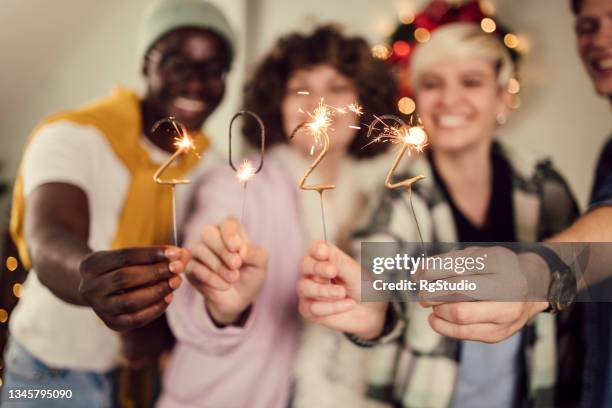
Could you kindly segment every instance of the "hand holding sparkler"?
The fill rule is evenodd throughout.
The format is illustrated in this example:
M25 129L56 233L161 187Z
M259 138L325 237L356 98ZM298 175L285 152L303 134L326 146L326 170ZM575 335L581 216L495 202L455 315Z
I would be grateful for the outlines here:
M220 224L207 226L202 231L201 240L192 245L191 250L194 258L187 267L186 276L190 282L204 297L209 315L218 326L231 325L241 325L246 319L249 308L261 290L266 277L268 255L266 250L256 245L251 244L244 228L235 218L229 217Z
M236 113L229 123L229 163L231 168L236 172L236 176L239 182L242 183L244 188L243 193L241 220L241 223L244 218L244 214L245 210L247 185L248 181L255 176L255 174L259 173L263 167L265 150L265 127L260 117L256 114L250 111L243 110ZM260 128L260 162L256 170L249 160L245 159L238 169L232 162L232 126L235 120L242 115L250 115L256 120Z
M180 137L175 137L175 141L174 146L178 149L158 168L153 177L156 184L172 185L172 208L174 245L178 244L177 233L176 204L175 188L177 184L189 184L191 181L187 179L176 179L164 180L161 177L165 170L181 155L195 149L195 145L182 124L181 124L172 117L158 120L152 128L152 132L155 132L163 123L170 123Z
M83 259L78 267L81 277L79 293L84 302L89 305L106 325L113 330L120 331L132 330L148 324L164 313L173 296L172 293L180 286L182 279L180 275L185 269L191 258L190 252L185 249L168 246L146 246L93 252Z
M388 302L361 302L361 279L362 273L360 264L335 246L320 241L316 241L311 244L308 255L303 258L301 270L301 276L297 286L299 301L299 310L302 316L308 321L322 325L331 329L353 334L364 339L371 339L379 336L383 329Z

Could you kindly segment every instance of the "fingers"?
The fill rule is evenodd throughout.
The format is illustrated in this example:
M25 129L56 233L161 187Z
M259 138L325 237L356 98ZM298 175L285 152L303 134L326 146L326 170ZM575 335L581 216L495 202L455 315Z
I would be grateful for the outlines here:
M116 316L119 315L133 313L164 300L168 303L167 295L171 294L173 290L177 288L180 284L181 280L180 276L174 276L170 282L163 281L156 284L138 289L125 293L111 296L108 301L109 313Z
M311 243L309 254L311 259L306 260L302 265L304 270L309 272L306 274L317 275L324 278L334 278L338 277L347 282L353 282L360 279L361 275L361 266L353 259L335 246L321 241L315 241ZM330 264L333 268L326 266Z
M166 254L167 246L153 246L147 247L127 248L118 250L94 252L82 261L80 267L81 271L86 271L96 274L100 274L127 266L136 265L145 265L168 261Z
M100 289L102 294L109 295L119 292L143 286L148 286L162 281L166 282L177 275L169 269L171 264L164 262L148 265L130 266L115 270L100 277L97 284Z
M309 251L309 255L313 257L316 261L325 261L329 260L330 252L331 252L330 247L326 242L318 240L314 240L310 245Z
M323 262L315 260L312 256L307 256L302 259L301 268L302 274L306 276L314 277L320 278L325 280L334 279L338 274L338 268L334 265L329 262Z
M299 279L297 286L297 293L301 298L312 299L318 299L337 300L344 299L346 296L345 288L339 285L331 284L324 284L318 283L310 279Z
M244 259L244 264L254 266L260 269L266 269L268 262L268 253L263 247L255 245L248 245L246 253Z
M451 303L434 306L432 310L435 316L451 323L462 325L467 325L483 323L504 324L512 323L519 319L524 309L523 303L519 302L459 302L457 303Z
M106 324L112 329L119 331L123 331L135 329L143 326L151 322L161 316L165 311L168 305L168 304L164 299L147 307L133 313L123 314L118 316Z
M210 269L206 266L196 261L191 261L187 268L186 276L192 285L201 290L205 290L209 287L221 291L226 291L230 289L231 285L218 274Z
M461 325L452 323L438 317L432 313L429 317L429 323L433 330L444 336L461 340L466 340L479 341L489 343L495 343L504 340L515 332L510 326L487 323L482 323Z
M241 225L238 220L233 217L229 217L220 224L219 228L221 237L227 249L231 252L239 252L243 246L247 245L246 238L246 233Z
M209 246L204 243L196 243L192 248L194 259L188 264L188 268L193 268L196 263L200 264L208 270L216 274L228 283L232 283L238 280L240 275L238 269L228 268L227 266L219 256L212 251ZM233 256L238 257L238 254L230 254ZM237 263L242 264L241 259Z
M172 249L166 250L166 254L171 262L171 264L177 261L181 263L183 267L188 264L192 257L191 253L188 249L184 248L178 248L178 255L177 259L174 259L167 255L170 250L171 252L173 247L170 248Z
M221 235L220 227L212 226L208 226L204 228L202 235L202 242L228 269L235 270L239 269L242 265L242 260L239 254L234 251L229 250ZM218 268L208 265L214 270L218 269ZM195 256L199 257L199 254L194 252ZM239 245L241 245L242 240L240 239ZM232 235L232 237L236 237L236 235ZM231 237L231 241L235 240Z
M300 307L299 305L300 313L307 319L319 319L349 311L355 307L356 303L353 299L344 299L343 300L333 301L312 301L304 300L300 301Z

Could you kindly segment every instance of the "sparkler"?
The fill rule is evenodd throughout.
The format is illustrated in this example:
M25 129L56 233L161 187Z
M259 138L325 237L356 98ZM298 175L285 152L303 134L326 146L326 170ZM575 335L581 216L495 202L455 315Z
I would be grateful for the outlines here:
M253 112L244 110L236 113L231 120L229 126L229 164L236 173L236 177L239 182L243 184L243 193L241 219L241 224L244 218L246 200L247 184L256 174L260 172L263 167L265 148L265 127L260 117ZM248 115L254 118L257 122L260 129L260 162L256 170L249 159L245 159L238 168L233 164L232 157L232 125L237 118L244 115Z
M392 181L396 170L403 157L407 152L409 156L412 151L418 152L422 152L427 143L427 136L415 115L410 117L410 124L406 124L401 118L393 115L373 116L375 118L369 126L367 137L371 137L372 133L377 130L376 126L377 122L383 125L383 129L374 140L366 145L367 146L373 143L384 143L401 144L401 148L396 156L392 166L387 174L385 182L385 186L390 189L403 188L410 189L412 185L425 177L420 175L404 180L395 183ZM397 123L395 126L388 125L384 120L391 120Z
M175 137L174 142L175 140L174 146L178 149L158 168L153 177L155 183L163 185L171 185L172 189L172 205L173 227L173 233L174 245L177 245L178 240L177 235L176 199L175 192L176 184L188 184L192 181L188 179L176 179L164 180L161 177L165 170L181 155L195 149L194 141L189 136L183 125L178 122L175 118L169 117L158 121L153 125L152 132L155 132L162 124L167 123L171 124L175 131L181 137Z
M427 136L419 120L416 115L410 116L409 125L400 118L394 115L383 115L373 117L375 118L369 126L367 137L370 138L374 130L378 130L375 124L380 123L383 127L378 136L365 146L367 146L373 143L386 143L401 144L401 148L396 156L392 166L387 174L385 181L385 186L391 189L404 188L408 190L409 196L409 208L412 213L422 245L424 253L427 254L424 244L421 232L412 201L412 185L425 177L420 175L394 183L393 178L396 170L406 152L410 155L412 151L418 152L422 152L427 145ZM395 126L388 125L384 120L391 120L397 123Z
M324 240L327 241L327 235L323 197L323 193L327 190L335 189L337 187L333 184L317 184L307 185L306 181L315 169L322 161L329 151L330 141L328 132L331 128L333 117L335 113L343 114L347 113L346 109L325 104L322 97L312 113L308 112L307 113L311 120L300 123L290 134L289 139L292 139L301 129L306 129L313 138L314 143L310 153L313 154L315 146L321 146L321 150L313 162L301 178L299 185L300 190L309 190L318 191L320 198L322 223L323 227ZM351 104L346 108L357 115L362 115L362 108L356 104ZM308 91L299 91L297 94L308 95ZM360 127L352 126L348 127L355 129L360 129Z

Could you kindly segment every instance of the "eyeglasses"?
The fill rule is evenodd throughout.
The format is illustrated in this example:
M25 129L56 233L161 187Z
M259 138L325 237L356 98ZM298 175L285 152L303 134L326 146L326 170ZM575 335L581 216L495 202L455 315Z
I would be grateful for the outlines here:
M181 81L189 80L193 77L197 77L204 80L224 80L228 70L227 64L216 60L208 61L196 62L178 53L169 53L164 55L160 50L152 49L146 57L153 61L157 61L161 70L172 80Z
M578 17L575 24L575 30L576 34L580 36L585 35L592 35L597 33L600 29L601 23L598 19L590 17Z

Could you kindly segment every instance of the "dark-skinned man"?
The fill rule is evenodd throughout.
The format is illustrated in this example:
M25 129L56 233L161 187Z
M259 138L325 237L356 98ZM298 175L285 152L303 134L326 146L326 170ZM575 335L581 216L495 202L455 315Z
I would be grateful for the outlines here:
M202 0L158 0L147 10L139 33L138 50L147 87L143 98L126 88L115 88L110 95L82 108L57 114L46 119L35 129L27 145L15 187L11 229L23 260L31 269L19 304L12 315L10 325L11 339L6 352L2 405L19 402L19 407L40 406L106 407L114 404L114 373L122 359L136 365L146 363L156 351L152 345L161 341L158 328L164 329L163 314L181 280L180 275L191 256L187 250L164 244L171 242L172 204L170 187L153 183L153 173L175 150L173 132L151 131L157 120L172 116L182 123L195 141L197 151L204 154L209 142L200 131L204 122L222 100L233 53L234 35L225 17L217 8ZM198 178L216 160L207 153L200 164L195 154L185 155L165 172L164 178ZM71 399L16 399L15 389L71 390ZM186 203L190 188L177 188L179 214Z

